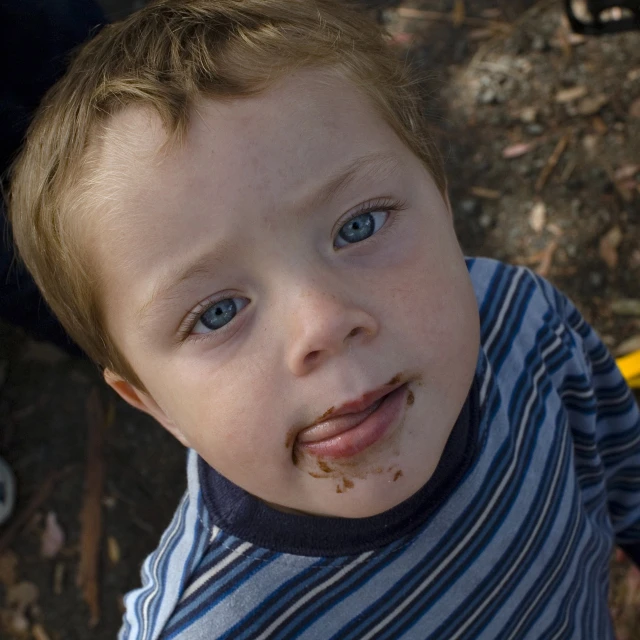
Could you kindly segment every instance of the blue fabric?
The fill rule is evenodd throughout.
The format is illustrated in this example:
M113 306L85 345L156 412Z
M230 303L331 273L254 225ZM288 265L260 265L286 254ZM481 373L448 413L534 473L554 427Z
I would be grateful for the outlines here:
M419 502L413 515L420 524L412 531L400 528L391 540L384 530L350 555L313 553L314 543L321 551L327 536L309 531L305 554L289 553L287 540L266 547L233 534L239 523L216 521L216 510L205 506L207 474L199 474L199 460L194 451L188 454L188 491L157 551L144 563L142 588L126 596L126 614L119 640L195 639L415 640L455 638L494 640L498 638L609 640L614 637L607 605L609 559L614 542L637 550L640 540L640 413L610 354L572 304L548 283L527 270L484 259L467 261L481 313L481 346L475 380L478 393L478 425L469 431L475 439L472 459L426 518ZM348 523L342 532L347 542L352 532ZM318 518L298 516L312 524ZM269 527L268 518L255 524Z

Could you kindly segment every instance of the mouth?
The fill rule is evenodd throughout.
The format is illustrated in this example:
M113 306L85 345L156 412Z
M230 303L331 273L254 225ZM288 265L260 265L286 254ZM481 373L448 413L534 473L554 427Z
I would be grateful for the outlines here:
M307 453L319 457L336 459L351 457L363 451L383 438L398 422L407 403L408 383L395 385L391 390L387 386L366 394L358 400L346 403L336 410L329 410L317 421L298 433L294 447L300 453Z

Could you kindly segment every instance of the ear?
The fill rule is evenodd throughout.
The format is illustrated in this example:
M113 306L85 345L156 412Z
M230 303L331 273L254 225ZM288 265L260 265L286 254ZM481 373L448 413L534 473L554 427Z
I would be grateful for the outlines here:
M171 419L149 394L139 390L120 376L108 369L104 369L104 379L109 386L128 403L135 408L151 416L175 437L186 447L190 446L186 438L182 432Z

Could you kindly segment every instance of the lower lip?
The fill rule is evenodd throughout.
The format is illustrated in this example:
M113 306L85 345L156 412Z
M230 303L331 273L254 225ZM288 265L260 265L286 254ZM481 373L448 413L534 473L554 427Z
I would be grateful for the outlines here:
M406 404L407 388L405 384L386 396L376 411L367 416L361 423L342 433L320 441L309 443L298 443L297 446L300 453L306 453L320 457L336 459L350 457L360 453L383 438L387 433L398 421Z

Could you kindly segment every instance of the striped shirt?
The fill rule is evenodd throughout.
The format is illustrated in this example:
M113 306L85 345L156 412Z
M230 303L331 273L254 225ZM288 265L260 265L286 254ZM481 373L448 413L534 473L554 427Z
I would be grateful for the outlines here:
M546 281L527 270L483 258L467 261L480 310L481 344L474 384L434 475L418 493L385 514L363 519L318 518L278 513L219 476L190 451L188 455L188 489L157 549L142 565L143 586L126 597L126 612L119 640L254 640L302 638L306 640L519 639L614 639L607 603L609 562L613 544L621 544L637 561L640 548L640 418L636 404L608 351L572 304Z

